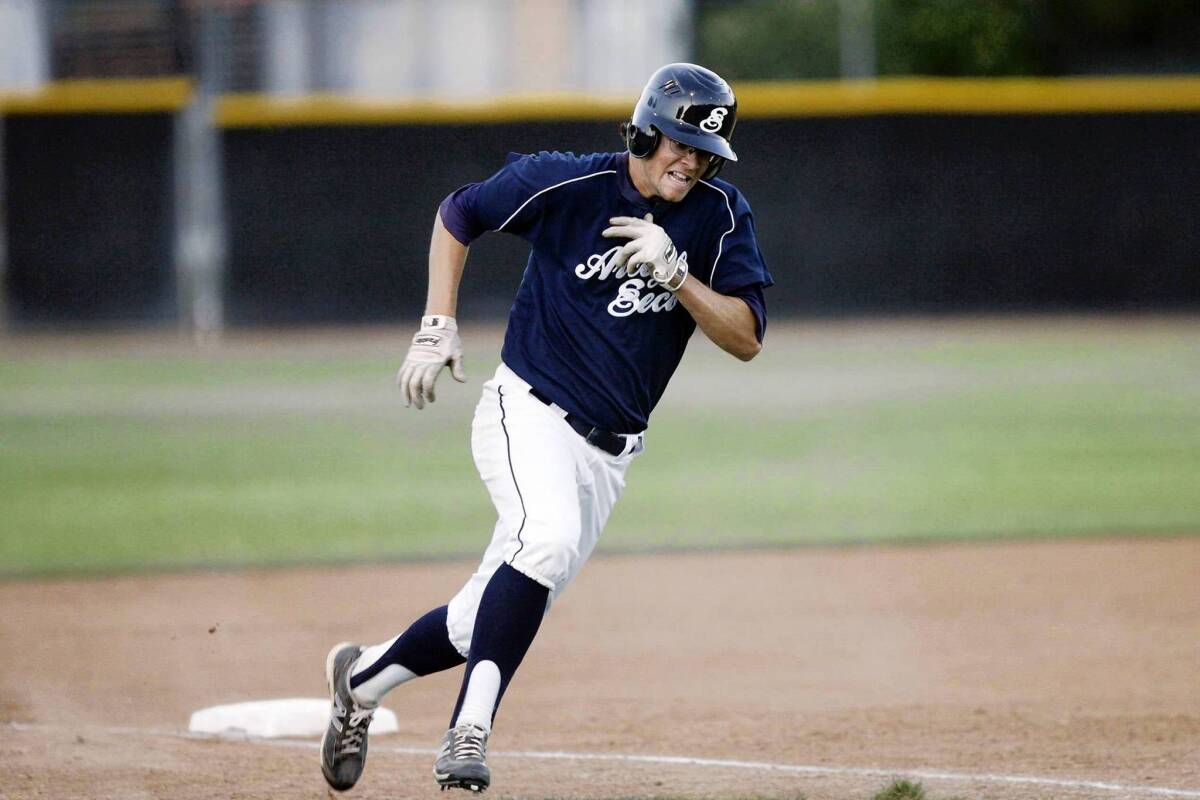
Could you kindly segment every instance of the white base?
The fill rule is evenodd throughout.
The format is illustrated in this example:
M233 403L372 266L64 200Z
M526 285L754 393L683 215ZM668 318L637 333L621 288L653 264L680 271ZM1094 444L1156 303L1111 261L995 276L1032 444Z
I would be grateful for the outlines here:
M291 698L248 702L210 707L196 711L191 715L188 730L195 733L248 736L266 738L323 736L329 721L330 703L328 699ZM393 733L398 730L397 719L393 712L384 708L378 708L368 729L371 735Z

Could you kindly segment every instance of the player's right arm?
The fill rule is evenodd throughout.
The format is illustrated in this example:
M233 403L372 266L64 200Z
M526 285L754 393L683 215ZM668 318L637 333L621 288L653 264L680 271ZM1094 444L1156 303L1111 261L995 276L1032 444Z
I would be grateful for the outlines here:
M435 400L434 389L437 377L443 367L450 364L452 376L459 382L465 382L461 343L457 330L456 311L458 292L469 248L447 230L439 212L435 218L429 252L427 302L420 329L415 336L396 380L408 406L414 405L419 409Z
M427 301L424 315L443 315L455 318L459 287L469 249L468 245L463 244L448 230L443 222L439 211L435 218L431 240L429 256Z
M537 224L541 217L541 205L533 201L547 188L587 172L592 162L588 158L555 153L542 153L528 156L511 155L502 169L485 181L461 187L444 200L435 219L429 254L429 280L425 315L397 380L407 405L423 408L425 402L433 402L435 381L442 368L449 364L456 380L463 381L461 346L455 318L458 292L470 242L487 231L501 231L520 236L533 243L537 236Z

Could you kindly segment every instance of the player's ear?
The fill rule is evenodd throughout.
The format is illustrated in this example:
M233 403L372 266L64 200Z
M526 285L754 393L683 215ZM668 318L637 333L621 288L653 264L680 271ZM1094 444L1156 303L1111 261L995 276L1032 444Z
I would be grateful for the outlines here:
M631 120L622 123L623 136L626 148L633 157L640 158L645 158L653 154L661 138L657 130L651 126L648 132L638 128Z

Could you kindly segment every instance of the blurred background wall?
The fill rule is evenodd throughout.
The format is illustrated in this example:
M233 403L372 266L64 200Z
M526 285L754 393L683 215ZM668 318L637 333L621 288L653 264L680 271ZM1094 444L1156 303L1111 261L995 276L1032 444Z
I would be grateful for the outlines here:
M653 69L672 60L696 60L724 74L739 90L741 118L734 144L743 158L723 175L745 191L755 209L763 249L779 284L770 297L775 315L1039 309L1195 309L1200 296L1200 5L1182 0L742 0L0 0L0 262L4 323L13 327L176 323L205 332L236 325L408 320L423 304L426 244L436 205L448 191L494 172L508 151L618 149L615 129ZM524 263L522 242L487 236L477 244L464 290L463 315L495 317L506 310Z

